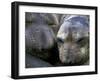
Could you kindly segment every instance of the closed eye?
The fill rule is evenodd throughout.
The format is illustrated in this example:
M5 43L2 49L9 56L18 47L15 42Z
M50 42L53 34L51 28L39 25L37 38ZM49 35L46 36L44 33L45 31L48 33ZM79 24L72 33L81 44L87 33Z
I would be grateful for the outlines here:
M60 43L64 43L64 40L60 38L57 38L57 42Z
M80 46L81 47L82 47L89 43L89 38L87 37L83 37L79 39L75 42Z
M85 38L81 38L77 40L77 43L81 43L84 39Z

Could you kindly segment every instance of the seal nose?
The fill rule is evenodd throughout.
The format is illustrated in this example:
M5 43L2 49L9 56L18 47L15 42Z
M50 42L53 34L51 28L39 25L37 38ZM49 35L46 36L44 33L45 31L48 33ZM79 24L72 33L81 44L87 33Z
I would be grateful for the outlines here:
M71 28L67 29L69 30L68 35L65 40L67 42L72 42L73 40L72 29Z

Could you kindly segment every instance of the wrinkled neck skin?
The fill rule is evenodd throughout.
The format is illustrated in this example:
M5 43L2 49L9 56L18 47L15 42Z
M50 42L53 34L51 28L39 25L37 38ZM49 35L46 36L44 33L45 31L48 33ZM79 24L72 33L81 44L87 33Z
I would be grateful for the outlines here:
M82 64L84 65L85 63L88 64L90 63L86 63L88 60L89 62L89 28L87 24L87 20L86 17L82 16L84 17L76 17L75 15L71 17L69 16L70 17L66 17L68 18L63 20L66 20L62 22L64 23L62 23L58 32L57 37L58 39L59 37L60 41L58 41L59 53L60 53L59 56L61 62L65 64L69 64L71 65L75 64L78 65ZM73 18L75 17L79 19L77 19Z

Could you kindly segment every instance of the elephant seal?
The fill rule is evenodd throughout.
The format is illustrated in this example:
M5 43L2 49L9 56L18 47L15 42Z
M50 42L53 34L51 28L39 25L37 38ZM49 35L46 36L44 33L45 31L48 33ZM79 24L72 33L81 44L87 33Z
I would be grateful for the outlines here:
M89 16L75 15L65 15L63 18L63 20L58 32L57 35L59 50L59 57L62 63L66 65L76 65L85 64L89 64L89 62L88 63L84 63L90 60L89 59Z
M35 13L30 13L30 12L28 13L27 11L26 16L26 21L25 36L25 42L26 50L26 54L30 54L37 58L38 58L44 61L48 62L52 64L55 64L59 58L59 54L57 46L56 37L53 31L52 26L53 24L53 26L57 24L58 24L58 22L56 18L57 18L55 14Z

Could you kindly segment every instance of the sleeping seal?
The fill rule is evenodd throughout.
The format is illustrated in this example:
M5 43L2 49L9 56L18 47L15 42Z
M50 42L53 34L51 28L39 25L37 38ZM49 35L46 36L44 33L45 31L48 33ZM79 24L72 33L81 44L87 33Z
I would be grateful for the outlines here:
M73 15L68 15L70 16L66 15L68 16L64 16L62 23L57 34L57 35L59 50L60 54L59 52L59 57L62 63L64 63L66 65L76 65L85 64L89 64L89 62L87 63L85 62L89 61L89 16Z

